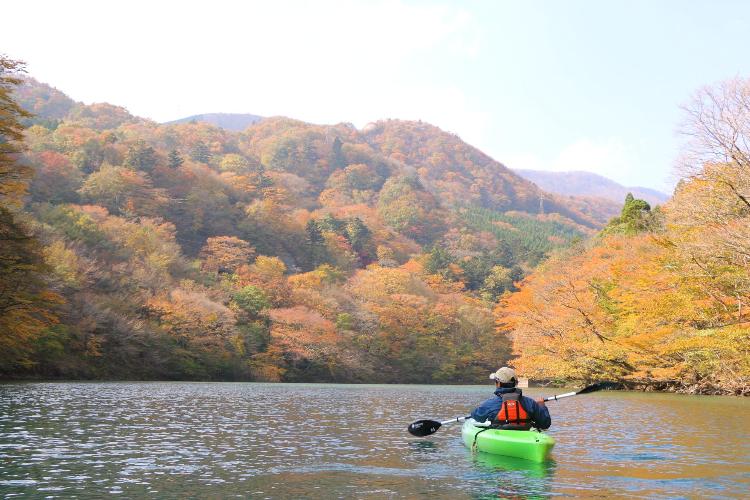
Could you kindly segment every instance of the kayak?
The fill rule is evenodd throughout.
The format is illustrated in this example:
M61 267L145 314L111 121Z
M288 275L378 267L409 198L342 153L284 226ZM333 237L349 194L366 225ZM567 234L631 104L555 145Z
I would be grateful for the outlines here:
M467 419L462 428L462 437L465 444L470 449L496 455L515 457L538 462L542 462L546 460L555 443L554 438L540 431L534 430L525 431L490 429L484 426L478 426L473 419Z

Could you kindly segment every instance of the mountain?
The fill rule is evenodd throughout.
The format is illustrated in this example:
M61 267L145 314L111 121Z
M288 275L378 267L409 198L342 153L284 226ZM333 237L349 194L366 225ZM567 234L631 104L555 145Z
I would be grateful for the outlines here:
M197 120L162 125L139 117L116 105L76 103L51 87L29 80L15 92L15 99L38 116L29 119L22 161L33 171L23 216L33 230L45 281L59 300L49 309L49 323L17 324L15 355L0 349L0 378L8 365L21 374L51 377L221 379L305 381L457 382L471 380L510 358L509 340L495 335L493 305L550 254L596 232L606 218L596 199L550 194L454 135L423 122L383 120L359 130L350 124L318 125L282 117L265 118L238 132Z
M194 115L176 120L166 122L165 125L170 125L174 124L196 122L207 123L227 130L236 131L241 131L245 129L249 126L257 123L261 121L263 117L251 114L225 113L207 113L203 114Z
M414 168L423 184L438 196L442 203L454 206L472 205L499 211L517 210L531 214L557 214L578 224L594 229L606 223L612 215L609 205L600 206L595 200L560 196L544 190L451 133L445 132L434 126L420 121L386 120L368 124L362 131L366 140L388 157Z
M642 187L626 187L610 179L594 173L581 171L556 172L535 170L513 169L517 174L533 182L545 190L564 195L594 197L604 198L621 205L628 192L632 193L636 198L643 199L653 206L662 204L669 199L669 195L653 189Z

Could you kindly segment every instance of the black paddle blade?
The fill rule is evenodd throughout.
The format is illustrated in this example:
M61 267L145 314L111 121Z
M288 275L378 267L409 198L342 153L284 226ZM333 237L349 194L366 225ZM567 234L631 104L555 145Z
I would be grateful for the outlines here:
M581 390L576 392L576 394L584 394L594 392L599 390L603 387L601 383L596 383L591 385L590 385Z
M440 422L432 420L420 420L414 422L409 425L407 429L409 433L413 435L418 437L422 437L430 435L436 432L440 428L442 424Z

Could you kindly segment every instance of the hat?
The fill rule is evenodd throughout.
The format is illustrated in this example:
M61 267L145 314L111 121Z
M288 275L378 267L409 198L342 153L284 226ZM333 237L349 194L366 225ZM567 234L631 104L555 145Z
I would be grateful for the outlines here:
M511 368L507 367L501 367L495 372L490 374L489 377L490 379L495 380L501 383L508 383L516 379L515 375L515 371Z

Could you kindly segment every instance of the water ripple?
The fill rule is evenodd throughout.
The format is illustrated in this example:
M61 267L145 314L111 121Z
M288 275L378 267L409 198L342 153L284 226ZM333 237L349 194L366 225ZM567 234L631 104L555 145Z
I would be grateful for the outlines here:
M240 497L389 498L418 497L443 498L571 496L663 498L686 497L742 497L750 487L750 414L747 400L648 394L599 393L550 404L554 425L551 432L558 441L552 461L542 464L472 453L460 442L458 425L446 426L428 439L414 439L405 432L405 425L418 418L460 416L489 394L488 387L367 386L284 384L184 383L58 383L54 384L0 384L0 496L58 497L120 495L127 497ZM708 403L714 421L726 422L721 431L694 416L704 413Z

